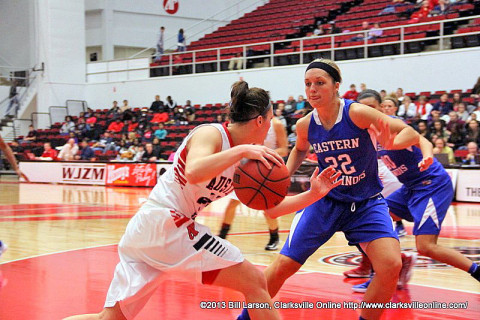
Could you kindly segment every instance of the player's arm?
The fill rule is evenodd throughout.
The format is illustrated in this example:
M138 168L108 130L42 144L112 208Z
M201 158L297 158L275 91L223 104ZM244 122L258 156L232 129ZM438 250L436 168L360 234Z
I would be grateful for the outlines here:
M283 162L282 158L274 151L264 146L254 145L239 145L227 150L221 151L222 147L222 139L221 134L217 129L212 126L205 126L197 130L190 139L187 146L187 152L185 174L188 182L194 184L211 179L238 162L243 158L253 159L258 160L265 164L267 168L271 168L268 159L280 166Z
M274 150L282 157L284 157L288 155L288 142L286 129L282 123L282 122L275 118L273 118L272 124L276 135L277 144L277 148Z
M22 173L18 167L16 160L13 153L11 149L5 142L1 136L0 137L0 148L4 153L6 158L11 165L13 169L16 173L18 176L22 177L28 182L30 181L29 180L26 175Z
M330 190L340 185L342 180L339 178L341 173L332 167L325 168L319 175L319 167L317 167L311 177L310 182L311 185L309 190L294 196L287 196L280 204L273 208L266 210L265 214L271 218L276 218L305 208L327 195Z
M305 158L309 150L310 146L308 139L308 129L310 122L310 114L297 121L296 126L297 138L296 143L290 154L286 165L289 171L290 175L294 174L301 164Z
M372 129L376 134L378 140L383 147L388 150L400 150L418 144L420 136L415 130L400 120L392 118L380 112L375 109L358 103L353 103L350 108L350 116L352 120L359 128L366 129Z

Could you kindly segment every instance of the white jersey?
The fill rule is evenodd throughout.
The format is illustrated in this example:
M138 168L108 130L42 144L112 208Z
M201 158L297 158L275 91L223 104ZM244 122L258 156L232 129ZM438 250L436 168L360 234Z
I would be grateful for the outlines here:
M379 170L378 171L379 177L384 187L381 193L382 193L383 197L387 197L392 193L397 190L403 185L387 167L381 159L378 159L378 166Z
M272 119L270 127L267 133L267 135L264 141L264 145L268 147L269 148L274 150L278 148L277 139L276 133L273 125L273 121Z
M162 175L157 184L149 195L149 199L182 213L188 217L194 219L199 211L215 200L223 197L233 191L233 177L235 166L230 167L217 176L208 181L203 182L196 184L192 184L188 182L185 176L185 169L187 153L186 145L196 130L203 126L212 126L218 129L222 136L222 151L232 147L232 143L227 128L220 124L205 124L197 127L190 132L176 152L172 166Z

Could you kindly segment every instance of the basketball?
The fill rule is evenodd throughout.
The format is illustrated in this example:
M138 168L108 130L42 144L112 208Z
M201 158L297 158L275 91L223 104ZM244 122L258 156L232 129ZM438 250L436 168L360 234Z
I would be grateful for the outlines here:
M252 209L262 210L269 209L276 206L284 199L288 192L290 185L290 176L287 168L284 163L280 167L270 162L272 168L268 169L263 163L257 160L248 160L240 165L235 171L233 184L235 189L235 193L240 201Z

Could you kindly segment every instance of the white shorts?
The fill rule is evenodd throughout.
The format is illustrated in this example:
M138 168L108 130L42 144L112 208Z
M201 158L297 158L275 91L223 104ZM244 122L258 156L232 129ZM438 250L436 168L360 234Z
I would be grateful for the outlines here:
M403 185L387 167L380 158L379 160L378 158L378 171L379 177L384 187L381 193L382 193L383 197L386 198L392 193L397 190Z
M120 261L116 267L114 277L108 290L105 307L113 307L118 301L124 316L128 319L135 317L141 310L165 276L172 272L181 272L182 278L192 281L202 281L202 272L222 269L243 262L244 258L239 249L227 241L212 235L209 228L196 222L173 210L164 207L149 200L140 209L130 221L118 247Z

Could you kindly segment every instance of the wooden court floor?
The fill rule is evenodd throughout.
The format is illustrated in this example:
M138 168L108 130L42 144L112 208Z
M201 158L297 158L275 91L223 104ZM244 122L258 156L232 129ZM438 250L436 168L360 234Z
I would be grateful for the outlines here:
M0 237L9 247L0 260L0 319L59 319L72 314L97 312L101 310L117 260L116 246L130 218L139 207L139 201L148 196L150 188L111 188L91 186L78 186L17 183L16 178L0 177ZM351 292L351 286L365 280L345 279L341 273L357 265L359 255L355 248L348 246L343 234L338 233L309 259L300 272L287 281L276 300L283 302L311 302L314 306L297 309L279 309L283 319L358 319L359 311L354 309L356 303L360 303L363 295ZM408 289L396 291L393 302L422 302L438 308L396 309L387 310L382 319L480 319L480 284L466 273L425 257L419 257ZM164 282L137 319L235 319L240 311L232 302L243 300L239 294L229 290L183 282L181 278L172 277ZM439 244L459 249L474 261L480 261L480 204L457 203L452 205L444 222ZM242 250L246 258L262 269L271 262L279 252L265 252L264 247L268 240L267 228L261 212L240 207L228 239ZM217 234L221 223L226 200L221 200L210 205L204 213L198 216L197 221L207 225ZM280 218L281 240L286 239L293 215ZM401 237L402 251L415 251L414 236ZM203 309L202 301L222 302L217 309ZM437 303L453 303L450 309L441 309ZM407 230L411 235L411 224L407 223Z

